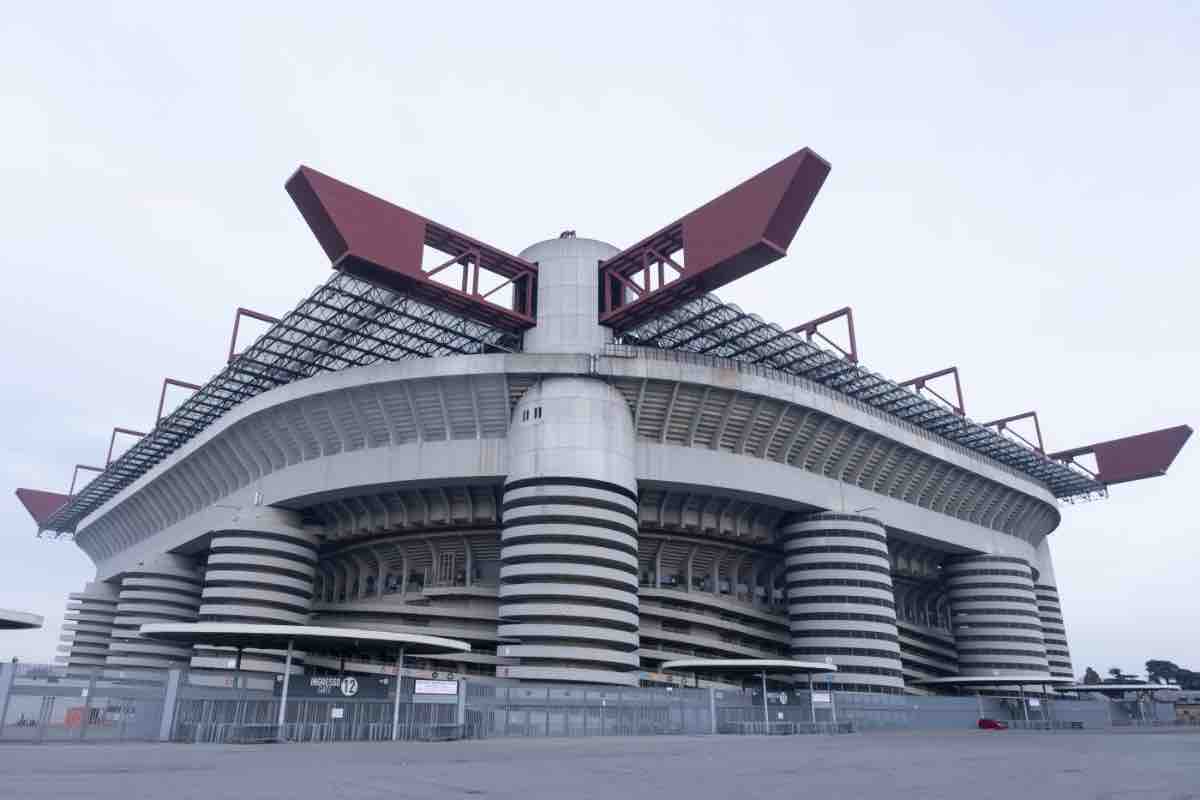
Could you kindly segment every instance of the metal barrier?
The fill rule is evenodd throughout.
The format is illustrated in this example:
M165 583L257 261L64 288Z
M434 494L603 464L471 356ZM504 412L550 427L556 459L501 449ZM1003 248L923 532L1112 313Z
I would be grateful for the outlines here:
M1065 720L1055 719L1053 720L1014 720L1004 722L1012 730L1082 730L1086 727L1082 720Z
M803 722L781 721L773 722L737 721L721 724L717 733L743 735L824 735L847 734L856 732L853 721L831 722Z
M168 672L159 670L126 671L102 669L83 670L44 665L10 664L0 665L0 740L37 743L59 741L146 741L158 738L166 701Z
M193 696L182 699L177 703L171 740L198 743L249 743L282 740L303 742L366 741L387 741L392 739L393 701L336 699L299 699L288 703L285 725L278 726L278 700L270 697L236 696L215 697ZM402 696L396 739L407 741L436 741L479 737L479 727L457 721L457 704L413 702L412 696Z

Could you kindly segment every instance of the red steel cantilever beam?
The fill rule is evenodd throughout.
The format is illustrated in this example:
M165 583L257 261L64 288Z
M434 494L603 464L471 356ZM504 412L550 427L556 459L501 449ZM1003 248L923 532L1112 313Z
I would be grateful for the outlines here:
M785 256L786 252L830 171L829 162L805 147L678 220L600 264L601 284L601 323L620 333L705 292L711 291ZM670 267L678 276L667 282L664 267ZM658 276L657 286L652 280L654 271Z
M1044 442L1037 414L1034 410L983 423L983 427L996 427L999 432L1009 428L1011 433L1033 448L1035 446L1016 431L1008 427L1008 423L1028 419L1033 420L1037 441L1036 449L1045 454Z
M948 405L961 416L965 416L965 407L959 374L956 365L948 368L913 378L898 385L902 387L912 386L919 392L924 389ZM953 375L957 402L952 401L927 385L930 380Z
M1193 432L1191 426L1182 425L1084 446L1049 454L1050 458L1071 463L1079 456L1091 454L1095 457L1097 468L1096 477L1102 484L1111 485L1165 475L1169 467Z
M59 509L70 500L70 495L40 490L24 488L17 488L15 494L39 527Z
M106 467L111 464L112 458L112 453L114 448L116 436L122 434L140 438L145 436L145 433L130 429L121 427L114 427L111 437L105 464Z
M161 421L165 400L165 394L168 386L173 386L198 391L202 386L172 378L164 378L157 410L155 422L156 426ZM233 338L236 343L236 330Z
M332 267L386 288L413 294L434 306L452 311L510 332L520 332L535 325L533 310L537 265L533 264L305 166L301 166L286 183L287 191L330 260ZM431 279L434 274L457 264L463 266L463 277L458 288ZM511 283L515 305L510 308L487 299L496 290ZM424 247L430 247L445 254L449 259L427 271L423 262ZM505 282L483 294L479 287L480 269L503 278Z
M791 333L802 333L806 335L807 340L811 342L814 337L818 337L842 353L845 358L852 363L858 363L858 355L852 309L848 306L796 326L786 332ZM849 350L847 350L820 332L820 326L842 317L846 318L849 341Z
M235 357L235 351L240 324L240 320L243 316L271 324L279 323L279 319L266 314L241 307L238 307L235 313L235 319L232 332L228 355L227 362L232 362Z

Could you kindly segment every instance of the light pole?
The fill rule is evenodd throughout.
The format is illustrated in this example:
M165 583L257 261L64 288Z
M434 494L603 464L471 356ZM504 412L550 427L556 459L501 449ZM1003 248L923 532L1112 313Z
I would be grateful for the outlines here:
M292 666L294 646L294 640L289 639L286 655L281 692L281 696L277 721L277 738L281 741L285 740L284 733L284 727L286 723L286 706L288 698L290 682L290 675Z
M396 672L395 699L394 697L393 715L392 740L394 741L398 740L399 727L399 721L400 699L402 679L402 672L404 657L404 649L402 646L398 652Z
M769 719L767 695L766 670L764 669L761 674L762 686L762 701L765 727L764 734L769 734Z

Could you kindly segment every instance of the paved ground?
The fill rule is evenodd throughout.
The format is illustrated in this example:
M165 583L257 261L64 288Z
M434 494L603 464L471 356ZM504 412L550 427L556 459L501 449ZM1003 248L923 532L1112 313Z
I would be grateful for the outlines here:
M891 800L982 799L1153 798L1200 798L1200 734L1181 732L1099 733L965 732L870 734L833 737L694 737L497 740L459 743L212 746L152 744L0 745L0 798L7 800L121 799L358 800L421 798L621 799L692 800L748 798L887 798Z

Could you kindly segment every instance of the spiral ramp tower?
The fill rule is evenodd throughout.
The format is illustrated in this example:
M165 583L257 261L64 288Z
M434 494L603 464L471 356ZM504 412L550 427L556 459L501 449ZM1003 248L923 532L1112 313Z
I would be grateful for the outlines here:
M296 625L307 625L312 608L317 557L317 537L305 529L296 514L269 508L241 509L229 527L212 532L196 621ZM250 648L243 652L240 665L251 686L262 686L284 671L286 654L276 651ZM225 683L236 654L227 649L198 646L190 665L210 682ZM303 655L293 655L293 671L302 671Z
M106 668L111 671L128 671L168 669L189 665L192 653L190 647L161 642L153 642L140 636L138 630L142 624L170 622L193 622L197 620L201 599L201 573L192 559L165 554L141 564L134 570L123 574L121 578L112 639L106 659Z

